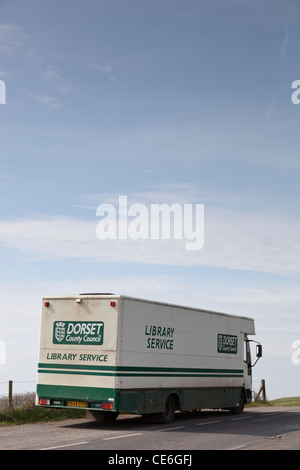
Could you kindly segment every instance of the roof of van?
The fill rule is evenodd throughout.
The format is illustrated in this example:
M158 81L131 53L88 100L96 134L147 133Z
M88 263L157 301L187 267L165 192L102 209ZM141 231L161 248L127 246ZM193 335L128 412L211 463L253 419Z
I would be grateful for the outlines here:
M43 299L76 299L80 297L85 297L89 298L90 297L106 298L126 299L136 301L151 303L161 305L169 306L175 308L182 308L195 311L199 311L214 314L228 316L235 318L239 318L247 320L254 322L253 318L245 316L214 311L199 307L195 307L177 304L174 304L169 302L165 302L157 300L152 300L134 297L121 294L108 293L104 293L98 292L100 293L81 293L78 295L62 296L64 295L48 296L44 296Z

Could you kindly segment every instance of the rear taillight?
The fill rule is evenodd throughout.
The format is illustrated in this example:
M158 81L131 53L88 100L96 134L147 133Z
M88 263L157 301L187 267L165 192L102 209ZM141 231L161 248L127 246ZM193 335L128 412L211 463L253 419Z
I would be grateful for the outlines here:
M112 410L113 408L113 403L101 403L101 409Z
M40 398L39 401L39 405L50 405L50 399Z

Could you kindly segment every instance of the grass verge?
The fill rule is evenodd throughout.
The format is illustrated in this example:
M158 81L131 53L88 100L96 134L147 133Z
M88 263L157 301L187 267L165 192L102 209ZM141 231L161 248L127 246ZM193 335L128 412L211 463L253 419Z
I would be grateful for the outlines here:
M288 398L273 399L275 400L267 401L255 401L251 403L246 405L246 407L252 407L273 406L287 406L285 407L294 406L300 406L300 397L286 397Z
M276 399L271 401L273 407L274 406L300 406L300 397L287 397L289 398L284 398Z
M57 421L66 419L77 418L81 418L85 416L85 412L78 410L52 409L40 407L36 407L33 403L26 404L12 409L6 408L0 409L0 426L15 425L30 423L50 421Z

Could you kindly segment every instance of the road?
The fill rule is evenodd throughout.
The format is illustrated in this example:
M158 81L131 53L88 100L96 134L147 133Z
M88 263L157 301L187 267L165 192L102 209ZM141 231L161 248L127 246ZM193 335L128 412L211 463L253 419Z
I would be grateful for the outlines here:
M283 449L300 450L300 407L263 407L263 408L247 408L242 415L232 416L228 412L218 411L204 411L196 416L190 413L177 413L174 422L168 425L149 423L144 423L139 416L121 416L115 422L100 425L90 419L81 419L52 422L0 427L0 450L7 450L48 450L134 450L172 450L176 449L176 453L187 454L189 450L247 450L251 449L260 450Z

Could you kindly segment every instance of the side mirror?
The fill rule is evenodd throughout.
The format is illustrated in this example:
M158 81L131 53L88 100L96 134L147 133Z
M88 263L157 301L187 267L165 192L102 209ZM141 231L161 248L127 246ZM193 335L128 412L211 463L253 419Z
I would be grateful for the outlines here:
M256 356L257 358L261 358L262 356L262 346L261 344L257 344L256 347Z

